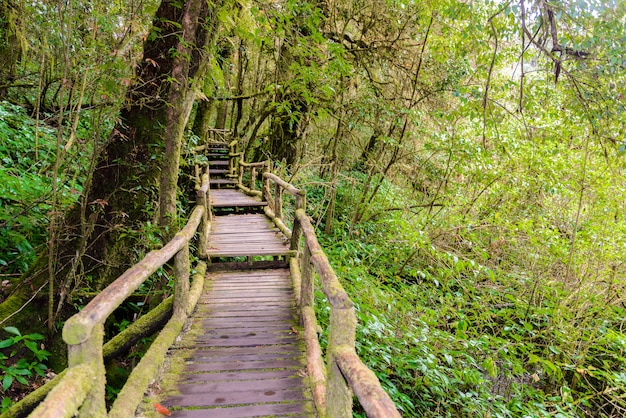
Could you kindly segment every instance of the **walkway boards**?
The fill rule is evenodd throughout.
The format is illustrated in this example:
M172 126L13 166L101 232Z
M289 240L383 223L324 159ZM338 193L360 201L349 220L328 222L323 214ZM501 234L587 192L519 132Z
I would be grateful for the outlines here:
M236 189L210 189L209 195L211 206L215 208L243 208L254 207L252 208L267 206L267 202L263 202L260 198L247 195L241 191Z
M262 214L237 215L215 216L212 223L207 252L209 257L267 256L275 256L296 255L289 248L289 241L280 231L269 218Z
M215 272L207 274L206 289L191 319L192 323L189 330L169 353L171 370L179 370L165 375L161 387L164 397L162 404L170 408L173 417L195 418L204 417L218 418L229 417L285 416L304 417L315 416L310 394L305 382L306 371L305 348L296 327L295 305L289 270L285 269Z

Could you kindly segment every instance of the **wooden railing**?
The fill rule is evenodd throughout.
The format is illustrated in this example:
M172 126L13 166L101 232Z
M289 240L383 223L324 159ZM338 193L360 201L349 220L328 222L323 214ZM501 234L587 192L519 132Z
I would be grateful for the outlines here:
M189 243L195 233L199 232L198 252L201 257L205 255L211 222L209 200L208 172L202 176L202 186L197 188L196 205L185 227L160 250L151 252L140 262L128 270L97 296L80 312L67 321L63 330L63 339L68 345L68 368L60 375L45 399L30 416L35 417L71 417L77 413L86 417L132 417L146 390L162 363L167 351L181 331L184 322L197 303L204 283L205 263L199 263L190 289ZM347 418L352 416L352 402L354 394L369 418L393 418L401 416L388 394L383 390L377 377L361 360L355 351L356 319L353 303L339 281L320 245L306 211L306 193L269 172L269 162L245 163L238 152L231 150L232 167L238 167L238 186L246 193L264 198L268 203L264 211L290 240L291 250L296 250L299 256L288 258L307 351L307 367L315 404L320 418ZM104 322L148 277L174 258L175 286L174 295L103 346ZM105 404L104 359L143 334L138 329L146 328L147 323L162 319L172 305L172 316L128 379L108 413ZM314 293L316 276L330 305L330 320L325 357L319 342ZM294 206L289 222L284 218L284 192L293 196ZM262 180L262 190L255 190L259 173ZM244 177L248 177L247 185L243 184Z
M300 321L304 331L304 337L307 349L307 369L317 410L320 416L331 418L352 417L352 401L355 394L368 417L379 418L393 418L401 416L390 397L384 390L375 374L362 362L355 350L356 318L353 302L343 288L318 241L315 231L306 213L306 193L268 171L268 162L250 164L240 161L239 187L248 194L262 196L268 203L264 212L290 240L291 250L298 250L298 256L289 259L290 268L294 283L295 297L300 310ZM314 307L315 300L314 295L316 272L324 293L330 305L330 319L325 363L317 332L319 328ZM290 228L283 215L283 192L291 194L295 201L295 211ZM257 191L254 186L258 169L263 169L263 191ZM251 170L249 186L242 184L243 173L247 169Z
M30 417L71 417L77 413L85 417L127 417L134 416L136 408L142 400L145 391L163 362L167 351L179 334L187 317L195 307L203 287L206 265L202 261L196 266L192 284L190 289L190 264L189 250L190 240L199 232L198 252L201 257L205 253L210 225L210 208L207 196L209 188L208 175L202 175L202 186L198 188L196 205L185 227L179 232L162 249L150 252L138 263L129 269L88 303L82 310L67 321L63 329L63 339L68 345L68 369ZM128 344L129 335L141 335L137 328L146 327L146 320L137 322L103 346L104 323L113 312L156 271L173 258L175 282L174 296L161 304L166 308L157 308L147 315L148 319L162 316L162 312L172 305L172 316L133 371L107 414L105 402L105 377L104 358L120 345Z

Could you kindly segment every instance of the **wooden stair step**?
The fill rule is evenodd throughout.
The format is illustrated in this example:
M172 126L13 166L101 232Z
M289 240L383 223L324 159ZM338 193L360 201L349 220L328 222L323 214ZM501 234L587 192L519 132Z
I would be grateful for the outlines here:
M215 208L233 208L260 207L267 206L267 202L263 202L260 198L246 195L237 190L231 189L222 189L218 190L210 190L210 198L211 206Z
M216 166L227 166L229 165L229 161L227 160L210 160L208 161L209 167Z
M220 169L210 168L209 170L209 174L212 175L225 174L229 172L229 170L227 169Z

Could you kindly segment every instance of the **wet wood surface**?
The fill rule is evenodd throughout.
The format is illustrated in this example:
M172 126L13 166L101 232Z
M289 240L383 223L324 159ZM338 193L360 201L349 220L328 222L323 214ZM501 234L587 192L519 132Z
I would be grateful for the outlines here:
M309 389L305 383L306 369L305 348L298 330L291 279L287 268L278 269L233 271L207 273L206 288L191 319L189 330L169 352L169 363L182 368L165 374L162 387L164 397L162 404L170 409L173 417L195 418L200 417L222 418L227 417L314 417L314 407Z

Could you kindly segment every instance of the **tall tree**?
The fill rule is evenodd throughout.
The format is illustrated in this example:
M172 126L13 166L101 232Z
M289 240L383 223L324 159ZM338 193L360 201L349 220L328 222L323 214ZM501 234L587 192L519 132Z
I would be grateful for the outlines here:
M163 0L156 11L151 29L145 41L143 57L137 66L135 76L130 82L125 101L116 124L99 153L93 171L88 177L80 204L68 213L56 243L57 253L51 269L44 270L30 279L35 287L49 279L49 285L66 295L78 281L76 277L92 276L91 287L98 290L115 278L137 258L136 244L148 224L157 223L161 228L152 231L166 239L176 232L176 201L179 165L184 131L195 98L197 86L208 70L208 55L216 28L215 10L218 6L202 0L177 1ZM13 308L27 298L28 286L22 286L22 290L14 293L10 304Z

